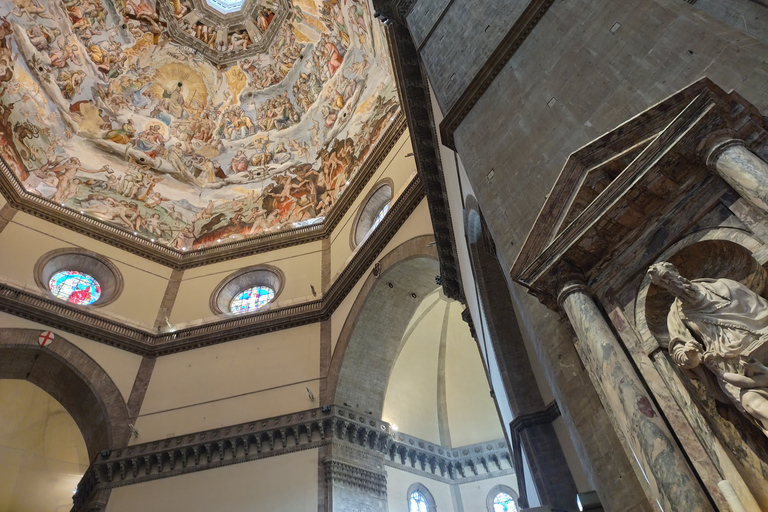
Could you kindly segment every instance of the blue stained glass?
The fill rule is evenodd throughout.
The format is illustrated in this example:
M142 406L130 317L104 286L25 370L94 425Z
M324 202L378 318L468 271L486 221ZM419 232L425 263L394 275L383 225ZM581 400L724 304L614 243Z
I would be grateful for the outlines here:
M239 314L253 312L267 304L274 299L275 293L272 288L265 286L257 286L240 292L231 302L230 307L231 314Z
M505 493L501 492L495 497L494 502L494 512L517 512L517 509L511 496Z
M379 212L376 217L370 230L374 230L381 222L387 213L389 209L389 203L387 203Z
M428 503L425 496L419 491L415 491L410 495L409 502L409 512L429 512Z
M83 305L88 305L94 303L101 296L101 288L98 282L90 275L81 272L68 270L58 272L52 276L49 282L49 290L58 298L74 304Z

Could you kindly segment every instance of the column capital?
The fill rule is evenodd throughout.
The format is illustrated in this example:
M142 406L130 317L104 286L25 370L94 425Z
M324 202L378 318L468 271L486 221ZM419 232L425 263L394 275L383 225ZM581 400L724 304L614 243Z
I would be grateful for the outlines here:
M557 300L558 306L563 310L563 302L566 297L575 292L581 292L588 295L589 291L587 286L583 279L579 278L571 278L564 283L560 288L558 293Z
M746 148L746 144L743 140L739 139L720 136L707 141L704 151L705 151L705 160L707 167L714 170L716 167L716 162L723 152L729 148L736 146L741 146Z

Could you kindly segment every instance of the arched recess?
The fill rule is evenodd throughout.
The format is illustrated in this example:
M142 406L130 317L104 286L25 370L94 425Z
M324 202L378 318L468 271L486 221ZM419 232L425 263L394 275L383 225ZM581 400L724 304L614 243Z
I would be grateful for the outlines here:
M487 330L484 337L491 345L484 350L493 352L511 413L515 418L540 413L545 405L537 384L517 320L505 273L497 258L495 245L487 228L477 201L473 196L468 196L465 202L465 232L480 308L485 321L482 328ZM571 507L577 489L552 423L531 425L520 432L520 440L540 502L564 509ZM520 506L528 508L528 499L521 469L517 467Z
M339 404L347 403L373 415L381 415L390 373L400 349L400 343L410 320L424 296L433 291L437 286L435 278L439 273L439 267L433 235L416 237L405 242L392 250L380 260L381 267L379 279L369 274L343 326L330 363L328 378L328 396L331 402Z
M125 445L130 434L128 428L128 410L123 398L115 384L102 368L84 352L56 333L54 341L42 348L37 340L42 331L33 329L3 328L0 332L0 379L20 379L29 381L44 390L59 402L73 418L81 431L87 447L90 460L94 459L100 451Z

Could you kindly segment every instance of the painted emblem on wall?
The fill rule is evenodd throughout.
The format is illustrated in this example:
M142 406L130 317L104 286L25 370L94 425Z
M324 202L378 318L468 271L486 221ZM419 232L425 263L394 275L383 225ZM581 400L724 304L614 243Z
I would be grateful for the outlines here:
M39 344L43 347L50 345L55 339L55 335L50 331L44 331L39 335L38 340Z
M322 222L399 109L383 31L372 20L369 0L244 0L74 0L15 0L0 4L0 156L25 191L177 251L187 251Z

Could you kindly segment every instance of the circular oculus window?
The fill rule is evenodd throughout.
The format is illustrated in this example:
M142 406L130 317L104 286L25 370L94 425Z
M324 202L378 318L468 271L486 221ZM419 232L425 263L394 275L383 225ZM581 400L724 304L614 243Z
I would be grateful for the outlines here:
M34 272L35 280L40 288L50 293L58 299L75 305L100 307L110 303L117 299L123 288L123 279L117 267L110 261L95 253L82 249L58 249L45 254L36 264Z
M284 280L283 274L278 268L265 265L259 265L247 268L230 275L219 284L211 296L210 303L211 310L216 314L235 315L240 315L254 312L265 307L276 299L282 290Z
M90 305L97 301L101 295L101 287L97 280L91 276L85 273L71 270L60 271L53 275L49 282L49 289L57 298L74 304L83 305Z
M240 314L253 312L266 305L274 299L275 295L275 291L271 287L261 285L245 290L239 293L230 303L229 311L233 314Z

